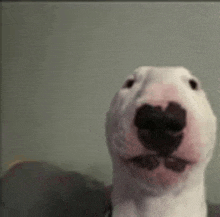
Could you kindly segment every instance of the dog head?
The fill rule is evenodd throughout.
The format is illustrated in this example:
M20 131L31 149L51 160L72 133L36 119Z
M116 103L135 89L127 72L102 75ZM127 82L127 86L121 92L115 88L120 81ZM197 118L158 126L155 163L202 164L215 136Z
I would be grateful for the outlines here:
M216 118L198 79L194 76L186 69L182 67L139 67L133 74L128 77L111 102L110 109L107 113L106 124L106 135L109 151L112 158L114 173L120 172L130 180L135 180L145 188L153 192L161 192L171 188L183 186L187 183L195 183L203 179L205 169L212 156L216 135Z

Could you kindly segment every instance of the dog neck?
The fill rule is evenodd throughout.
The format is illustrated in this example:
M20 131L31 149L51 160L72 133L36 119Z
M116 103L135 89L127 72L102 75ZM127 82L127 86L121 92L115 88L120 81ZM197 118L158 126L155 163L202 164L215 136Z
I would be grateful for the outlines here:
M151 195L144 190L138 184L134 182L134 179L128 179L127 175L122 171L114 171L113 176L113 190L112 195L113 213L112 217L175 217L207 217L207 210L205 197L204 178L199 183L189 187L185 187L180 190L176 191L169 190L162 195Z

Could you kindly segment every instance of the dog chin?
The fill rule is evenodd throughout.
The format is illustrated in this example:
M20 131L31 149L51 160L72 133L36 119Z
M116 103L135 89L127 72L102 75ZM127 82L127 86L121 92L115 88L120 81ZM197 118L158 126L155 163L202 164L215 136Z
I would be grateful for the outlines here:
M135 160L139 161L141 157L148 158L154 156L154 155L144 156L134 157L127 160L121 157L118 157L118 161L120 166L127 175L124 176L133 184L136 190L142 190L140 191L149 196L160 196L167 193L172 189L172 192L178 192L181 187L183 183L182 181L187 178L187 175L190 170L191 165L187 165L189 163L181 159L183 165L177 165L176 166L177 162L169 162L169 164L165 165L165 160L160 158L159 165L157 165L157 162L153 162L154 158L151 159L152 162L148 162L141 164L134 162Z
M133 177L131 174L130 179L130 180L136 192L138 191L141 194L139 195L144 195L150 197L159 197L163 196L167 194L172 190L172 193L176 195L178 195L181 191L184 188L183 183L177 183L173 185L156 185L144 179L139 178L137 177Z

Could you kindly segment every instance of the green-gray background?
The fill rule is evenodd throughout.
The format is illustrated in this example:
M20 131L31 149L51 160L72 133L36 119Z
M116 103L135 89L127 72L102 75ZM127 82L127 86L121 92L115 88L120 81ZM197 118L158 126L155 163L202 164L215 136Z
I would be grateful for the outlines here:
M107 184L111 183L111 163L105 143L104 129L105 115L113 96L123 82L125 77L137 67L142 65L171 66L180 65L189 68L202 82L217 116L220 117L219 105L220 99L220 3L117 3L3 3L2 10L2 96L2 163L3 173L7 168L6 162L24 156L29 159L49 161L67 170L77 170L91 175L103 181ZM207 170L207 180L208 199L213 202L220 202L220 156L219 133L214 157Z

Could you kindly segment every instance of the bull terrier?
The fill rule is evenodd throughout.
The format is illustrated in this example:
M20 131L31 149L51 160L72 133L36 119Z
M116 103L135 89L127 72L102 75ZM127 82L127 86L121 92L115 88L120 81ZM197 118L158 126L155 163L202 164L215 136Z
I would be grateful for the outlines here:
M205 187L205 170L212 156L216 138L216 118L198 79L189 71L183 67L153 67L143 66L136 69L134 73L127 78L124 84L116 94L111 103L106 119L106 138L109 152L112 160L113 170L113 188L112 195L113 217L207 217L207 211Z

